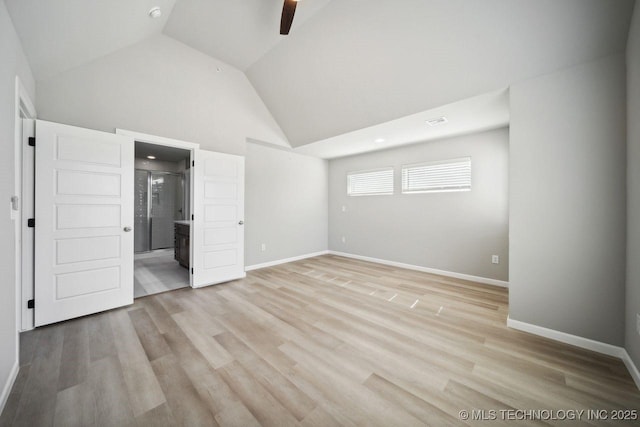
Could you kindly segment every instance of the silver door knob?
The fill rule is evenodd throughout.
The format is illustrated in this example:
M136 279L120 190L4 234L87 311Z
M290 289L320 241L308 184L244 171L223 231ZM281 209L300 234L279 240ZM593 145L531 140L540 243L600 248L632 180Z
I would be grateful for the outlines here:
M132 231L132 228L128 226L127 226L122 229L126 232L128 232Z
M240 225L243 225L244 223L245 222L241 220L237 223Z

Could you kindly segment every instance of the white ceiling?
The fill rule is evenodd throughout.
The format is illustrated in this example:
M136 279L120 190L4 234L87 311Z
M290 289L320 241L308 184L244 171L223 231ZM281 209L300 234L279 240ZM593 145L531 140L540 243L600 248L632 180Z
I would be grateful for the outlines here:
M138 42L152 35L161 33L169 16L176 0L110 0L106 1L94 0L4 0L16 28L32 70L37 80L42 80ZM152 19L147 14L153 6L161 6L163 14L160 18Z
M178 162L190 158L190 151L188 150L172 147L136 141L135 144L135 157L147 160L147 156L154 156L156 161Z
M175 6L171 16L165 28L164 33L196 49L230 64L243 71L286 37L279 34L281 11L282 13L283 0L180 0ZM303 0L297 5L296 12L290 35L292 37L300 26L327 4L331 0Z
M512 83L625 49L633 0L341 0L331 2L303 25L294 36L285 39L247 70L247 75L293 146L299 146L374 125L506 87Z
M341 157L391 148L414 143L444 138L508 126L510 116L508 90L505 89L471 98L359 130L350 132L320 141L299 147L294 151L304 154L327 159ZM425 121L445 116L448 122L430 127Z
M634 1L624 0L300 0L290 36L278 35L282 0L4 0L11 15L36 79L42 80L163 32L183 43L244 71L294 148L320 141L307 149L323 156L360 151L372 132L397 132L388 140L407 141L420 137L412 127L412 115L446 106L468 99L507 88L511 83L624 50ZM162 18L153 20L146 13L156 4L164 9ZM484 117L488 125L500 115L488 111L476 117ZM462 127L481 127L475 117Z

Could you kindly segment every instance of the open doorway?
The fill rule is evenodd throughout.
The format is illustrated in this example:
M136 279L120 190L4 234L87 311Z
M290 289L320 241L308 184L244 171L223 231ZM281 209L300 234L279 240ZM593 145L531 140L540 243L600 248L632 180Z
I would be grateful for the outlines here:
M189 257L190 236L191 150L136 141L135 146L134 207L134 298L190 286Z

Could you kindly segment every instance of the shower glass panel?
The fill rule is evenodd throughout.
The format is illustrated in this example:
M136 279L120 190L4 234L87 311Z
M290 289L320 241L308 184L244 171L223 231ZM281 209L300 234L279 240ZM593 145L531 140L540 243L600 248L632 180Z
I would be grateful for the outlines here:
M180 175L176 174L161 172L151 172L151 250L157 249L174 247L174 220L182 219L182 179Z
M148 193L149 179L149 172L142 170L136 170L134 179L135 190L134 211L135 215L134 222L134 242L135 252L145 252L150 250L149 231Z
M183 176L176 173L135 170L135 207L134 240L135 252L145 252L157 249L170 248L174 247L174 220L180 220L184 218L183 209L184 192L183 188L184 182Z

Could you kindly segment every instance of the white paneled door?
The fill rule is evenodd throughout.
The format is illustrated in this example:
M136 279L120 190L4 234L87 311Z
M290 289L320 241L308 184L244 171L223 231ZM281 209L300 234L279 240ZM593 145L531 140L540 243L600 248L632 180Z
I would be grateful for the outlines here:
M133 303L133 206L134 140L129 137L36 120L35 235L35 327L110 309Z
M245 277L244 260L244 157L201 150L195 150L195 164L193 168L194 180L194 218L192 224L192 249L193 287L199 287L228 281Z

